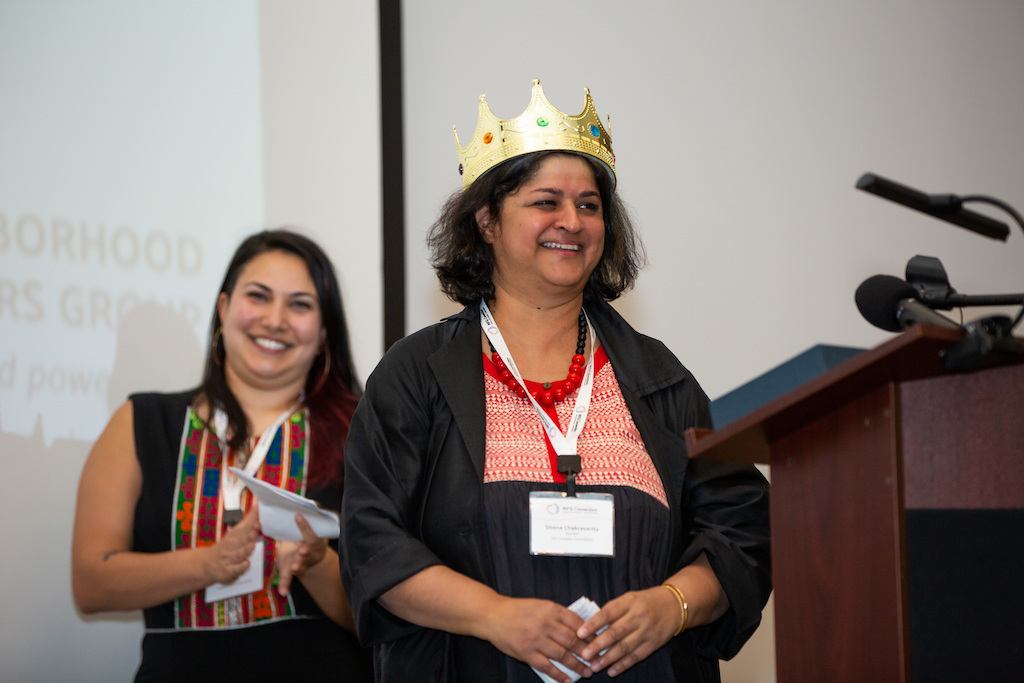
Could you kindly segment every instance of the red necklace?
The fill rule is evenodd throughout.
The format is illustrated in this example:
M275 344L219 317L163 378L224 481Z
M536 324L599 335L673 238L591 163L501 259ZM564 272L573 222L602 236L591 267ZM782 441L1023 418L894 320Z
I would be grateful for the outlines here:
M584 354L588 328L586 317L582 308L578 320L578 338L575 353L572 358L568 374L565 380L544 383L542 390L535 390L528 393L541 405L550 406L562 401L571 394L581 385L586 361ZM527 390L517 382L511 371L508 370L500 355L489 342L490 348L492 353L491 358L498 371L500 380L521 398L525 398L528 394Z

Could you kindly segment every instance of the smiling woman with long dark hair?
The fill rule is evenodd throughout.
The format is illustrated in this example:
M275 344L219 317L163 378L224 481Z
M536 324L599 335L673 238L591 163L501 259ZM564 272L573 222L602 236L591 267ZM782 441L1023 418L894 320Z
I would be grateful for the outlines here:
M369 681L368 661L355 640L350 609L339 579L337 547L316 535L301 515L295 517L303 541L276 541L262 535L254 499L227 467L234 466L271 485L315 499L323 508L339 509L344 439L361 390L354 375L341 298L331 262L314 242L289 230L256 233L241 244L231 260L218 295L210 329L210 344L201 387L179 394L134 394L114 415L92 450L81 475L74 528L72 581L75 603L84 612L144 609L146 629L137 681L229 680L290 680L300 670L303 680Z

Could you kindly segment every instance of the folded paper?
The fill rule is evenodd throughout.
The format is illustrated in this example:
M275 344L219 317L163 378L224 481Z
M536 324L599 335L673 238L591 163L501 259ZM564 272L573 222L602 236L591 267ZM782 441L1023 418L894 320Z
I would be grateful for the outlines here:
M582 596L568 606L568 609L574 612L586 621L595 615L601 608L586 596ZM575 682L580 680L581 676L559 662L554 660L550 660L558 669L569 676ZM534 668L532 668L544 683L558 683L552 678ZM579 661L589 667L590 663L574 654ZM605 626L596 633L600 634L608 626ZM604 654L604 650L602 652L598 654Z
M294 518L297 513L303 515L315 534L321 538L337 538L339 534L339 517L335 512L322 509L315 501L272 485L248 475L237 468L229 467L230 471L241 480L258 501L259 521L264 535L279 541L302 541L303 537Z

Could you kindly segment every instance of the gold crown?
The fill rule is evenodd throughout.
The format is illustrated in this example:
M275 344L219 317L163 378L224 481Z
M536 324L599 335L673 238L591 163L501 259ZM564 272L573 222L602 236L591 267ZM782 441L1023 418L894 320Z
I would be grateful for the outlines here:
M584 110L576 116L568 115L553 107L546 97L538 79L534 79L530 104L523 113L513 119L501 120L494 116L485 100L485 95L480 95L479 116L472 140L466 147L462 147L455 131L455 144L464 188L468 187L485 172L504 161L527 153L549 150L562 150L586 154L599 160L606 167L614 187L615 181L614 158L610 136L597 115L589 90L585 88L586 95Z

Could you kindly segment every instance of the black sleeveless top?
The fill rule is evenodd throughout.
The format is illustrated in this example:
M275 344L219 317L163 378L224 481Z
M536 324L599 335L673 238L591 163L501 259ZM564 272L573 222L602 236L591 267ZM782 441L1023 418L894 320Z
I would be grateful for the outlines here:
M306 681L373 681L369 653L361 649L353 635L326 617L299 581L291 583L293 613L289 617L231 627L185 628L175 620L175 600L143 610L147 630L142 643L142 661L136 681L201 681L205 680L278 681L300 677ZM136 451L143 476L142 488L134 515L133 550L140 552L163 552L172 550L172 528L176 508L175 493L186 455L183 441L190 412L190 403L196 391L173 394L137 394L132 397ZM340 509L340 495L334 486L305 492L326 509Z

